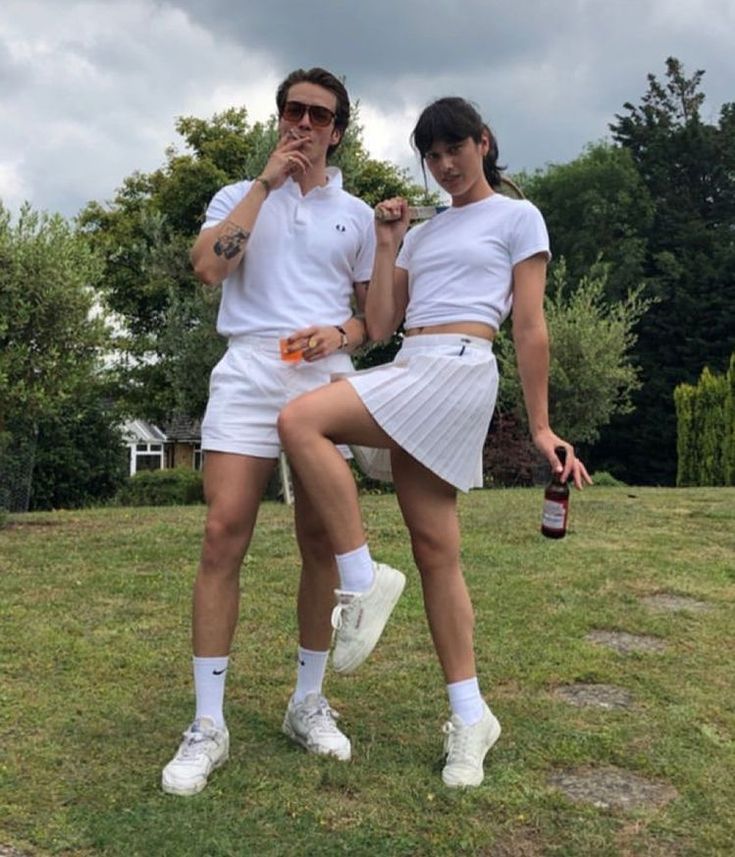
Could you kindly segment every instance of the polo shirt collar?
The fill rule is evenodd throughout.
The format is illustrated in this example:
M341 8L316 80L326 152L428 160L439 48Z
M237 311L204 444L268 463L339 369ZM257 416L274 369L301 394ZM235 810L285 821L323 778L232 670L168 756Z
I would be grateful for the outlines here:
M335 193L341 190L343 186L343 177L340 169L329 165L326 169L327 181L326 185L313 188L307 195L319 195ZM296 181L290 176L285 186L289 187L291 193L301 195L301 191Z

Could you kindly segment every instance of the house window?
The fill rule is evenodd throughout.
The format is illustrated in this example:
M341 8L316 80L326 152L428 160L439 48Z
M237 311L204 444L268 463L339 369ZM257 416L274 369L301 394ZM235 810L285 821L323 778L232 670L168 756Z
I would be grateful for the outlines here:
M201 471L203 462L202 454L201 443L193 443L193 454L192 463L193 469L197 471Z
M145 470L158 470L164 468L164 454L162 444L158 443L138 443L131 450L130 475L134 475L137 472Z
M160 455L154 455L138 454L136 457L136 472L147 470L155 470L162 469L162 463Z

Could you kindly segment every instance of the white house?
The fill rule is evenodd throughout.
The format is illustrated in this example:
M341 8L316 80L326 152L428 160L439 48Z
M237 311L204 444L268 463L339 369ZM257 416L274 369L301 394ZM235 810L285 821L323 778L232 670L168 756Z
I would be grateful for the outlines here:
M129 472L131 476L142 470L157 470L166 468L166 436L163 431L154 424L141 420L128 420L123 425L123 430L125 441L129 451Z

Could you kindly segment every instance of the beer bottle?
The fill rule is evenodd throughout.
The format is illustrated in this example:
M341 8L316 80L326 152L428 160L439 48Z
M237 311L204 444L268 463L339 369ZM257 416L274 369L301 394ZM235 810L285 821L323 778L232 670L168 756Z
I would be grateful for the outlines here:
M562 538L566 535L569 507L569 486L561 480L561 474L553 473L550 481L545 488L541 532L545 536L551 538ZM555 451L563 467L566 462L566 448L556 446Z

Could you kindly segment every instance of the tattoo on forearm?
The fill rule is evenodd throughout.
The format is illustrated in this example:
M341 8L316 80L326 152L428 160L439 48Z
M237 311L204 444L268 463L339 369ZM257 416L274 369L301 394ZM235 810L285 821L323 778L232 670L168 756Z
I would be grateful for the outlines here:
M222 256L228 260L233 258L241 252L250 235L249 231L242 228L233 223L226 221L223 227L223 230L213 247L215 254Z

